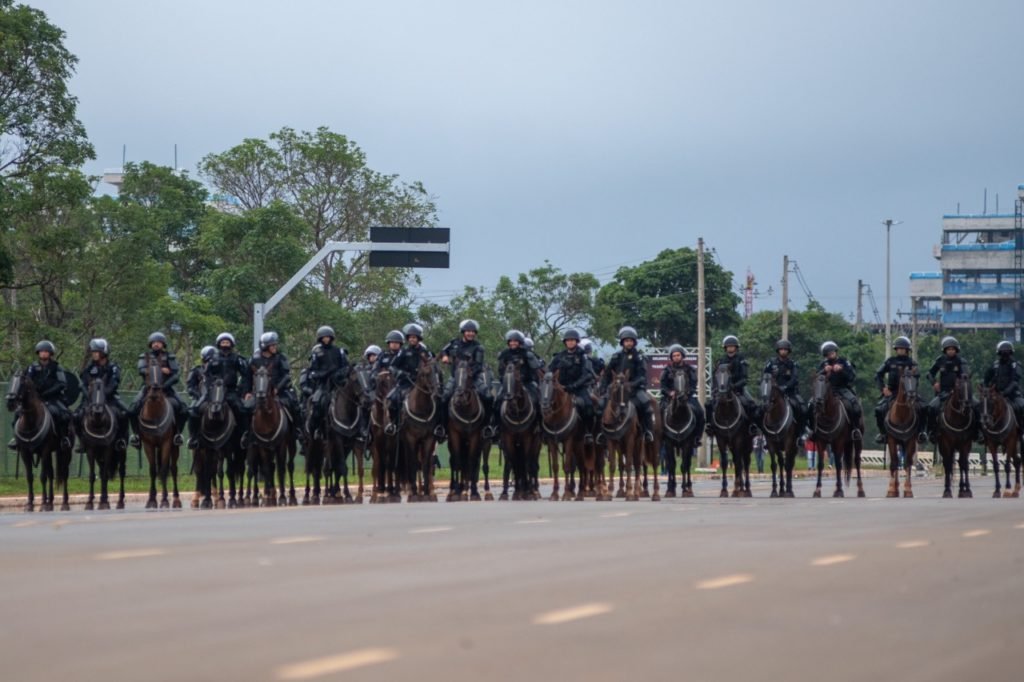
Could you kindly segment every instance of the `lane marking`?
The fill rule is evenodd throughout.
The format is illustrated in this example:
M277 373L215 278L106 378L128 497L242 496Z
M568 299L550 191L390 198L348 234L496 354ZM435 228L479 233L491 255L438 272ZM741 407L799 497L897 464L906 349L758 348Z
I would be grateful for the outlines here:
M270 544L275 545L284 545L317 542L321 541L325 539L323 536L297 536L293 537L278 538L271 540Z
M167 554L166 550L158 548L150 548L148 549L125 550L105 552L95 555L94 559L101 561L142 558L161 556Z
M564 623L605 614L610 612L614 609L610 604L604 603L592 603L569 608L552 611L540 614L533 619L533 624L538 625L551 625Z
M987 529L974 529L976 530L965 531L962 535L962 537L967 538L971 538L984 536L988 535L992 532Z
M909 549L925 547L931 545L930 541L924 540L914 540L910 541L901 542L895 546L899 549Z
M445 532L449 531L454 528L450 526L438 526L436 527L430 527L415 529L409 531L410 534L423 534Z
M612 513L602 514L599 518L621 518L630 516L632 512L614 512Z
M515 521L513 525L522 525L543 524L548 523L551 521L548 519L527 519L523 520Z
M22 521L24 522L19 522L12 525L13 528L24 528L33 526L37 525L38 521Z
M837 554L835 555L830 555L817 558L812 561L810 565L819 567L828 566L848 562L855 559L855 555L849 554Z
M1015 529L1024 529L1024 523L1020 523L1015 526Z
M706 580L696 583L696 589L707 590L719 589L748 583L753 581L754 577L749 574L735 574L719 578Z
M276 674L278 680L299 680L310 679L336 673L343 672L391 661L396 659L400 656L395 649L387 648L370 648L283 666L277 669Z

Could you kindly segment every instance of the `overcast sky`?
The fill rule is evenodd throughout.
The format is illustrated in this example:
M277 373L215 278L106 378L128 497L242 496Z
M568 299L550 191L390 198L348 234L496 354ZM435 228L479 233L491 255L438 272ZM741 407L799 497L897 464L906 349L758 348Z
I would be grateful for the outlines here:
M90 172L120 165L123 144L129 160L172 164L175 143L180 166L193 171L202 156L288 126L305 131L324 125L357 141L374 169L421 181L437 198L442 225L452 227L452 268L424 272L420 298L442 301L466 284L492 285L499 274L526 271L548 259L566 271L591 271L605 282L619 265L636 265L668 247L693 246L701 235L741 283L748 265L772 296L756 300L755 309L778 308L783 254L797 260L814 295L831 311L853 313L858 278L871 284L884 314L886 216L905 221L893 230L893 309L908 309L907 274L937 268L930 247L939 240L943 213L981 213L983 192L988 187L988 211L1012 212L1016 187L1024 181L1024 6L1020 0L735 2L430 2L418 1L330 2L39 0L32 2L68 33L68 46L81 60L71 88L98 156ZM790 300L799 310L807 301L794 282Z

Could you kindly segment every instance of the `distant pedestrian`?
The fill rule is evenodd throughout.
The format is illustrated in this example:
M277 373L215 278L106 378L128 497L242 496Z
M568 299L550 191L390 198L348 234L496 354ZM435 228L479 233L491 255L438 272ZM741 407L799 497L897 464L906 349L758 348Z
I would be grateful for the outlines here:
M757 469L759 474L764 474L764 459L765 439L763 435L759 433L755 437L753 443Z
M817 449L814 439L808 438L805 442L807 461L807 468L812 471L815 467L816 461L815 459Z

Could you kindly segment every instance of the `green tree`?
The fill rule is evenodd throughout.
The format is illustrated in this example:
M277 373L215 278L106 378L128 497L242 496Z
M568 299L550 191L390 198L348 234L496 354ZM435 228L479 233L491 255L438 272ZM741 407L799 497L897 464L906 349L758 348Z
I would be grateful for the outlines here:
M439 351L447 342L459 335L458 329L462 320L475 319L480 327L479 340L486 348L489 356L495 357L504 345L503 336L508 327L507 322L497 310L498 302L493 293L484 287L466 286L461 294L454 297L448 306L432 303L421 306L417 312L417 317L424 325L427 345L435 352Z
M652 260L633 267L619 268L611 282L601 287L597 295L598 313L596 334L605 341L616 343L616 330L624 325L632 325L640 335L655 346L663 347L675 342L695 345L697 333L697 255L693 248L665 249ZM705 253L705 286L706 322L710 328L732 328L740 323L735 309L741 300L733 290L733 274L721 267L710 253Z

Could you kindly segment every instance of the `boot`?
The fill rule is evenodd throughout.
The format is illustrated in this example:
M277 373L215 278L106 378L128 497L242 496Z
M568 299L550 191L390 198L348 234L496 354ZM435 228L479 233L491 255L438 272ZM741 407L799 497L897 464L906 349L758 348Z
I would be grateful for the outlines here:
M644 440L649 443L654 441L654 435L653 431L654 425L654 416L652 411L648 410L644 414Z
M9 442L8 441L7 446L9 449L16 450L17 448L17 442L16 438L11 438Z

